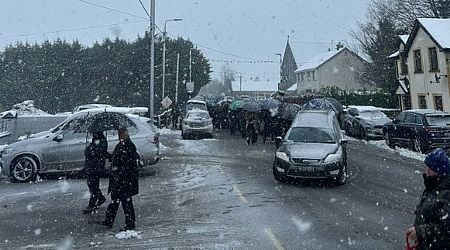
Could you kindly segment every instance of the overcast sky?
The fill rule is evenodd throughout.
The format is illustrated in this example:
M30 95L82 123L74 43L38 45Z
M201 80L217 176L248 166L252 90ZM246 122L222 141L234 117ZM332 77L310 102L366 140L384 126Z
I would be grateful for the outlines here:
M344 41L350 44L355 43L349 33L356 28L357 21L364 21L369 0L157 0L156 15L157 25L163 30L164 20L174 18L183 18L183 22L169 22L167 28L168 33L188 39L199 45L205 56L211 60L215 78L222 64L221 60L233 60L230 67L246 76L257 74L277 75L278 64L256 64L237 62L251 58L261 60L279 61L278 53L283 53L288 34L298 63L306 61L315 55L324 52L331 46L331 42ZM117 36L129 40L133 40L148 28L148 23L145 19L146 15L138 0L2 0L0 8L0 47L4 47L17 41L40 42L46 39L54 40L59 37L70 41L76 39L88 46L96 41L100 41L107 37L113 38ZM142 0L145 7L149 10L149 0ZM116 11L106 9L86 2L107 7ZM227 54L239 55L235 57ZM220 51L216 52L209 49Z

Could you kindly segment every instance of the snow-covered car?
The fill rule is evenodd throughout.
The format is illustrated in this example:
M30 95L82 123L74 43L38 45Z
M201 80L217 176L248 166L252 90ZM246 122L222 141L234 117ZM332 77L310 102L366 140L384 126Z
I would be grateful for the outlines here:
M182 138L185 139L190 136L206 136L212 138L213 136L213 127L212 120L208 112L204 110L198 109L193 109L187 113L182 122Z
M186 114L190 111L196 109L204 110L207 111L207 103L203 101L199 100L191 99L192 100L188 100L186 104Z
M273 165L273 175L276 180L283 181L289 178L322 179L331 179L339 185L345 184L347 177L347 159L346 142L337 119L333 111L300 111L296 117L290 128L283 139L277 139L277 144L278 148L275 155L275 159Z
M86 105L81 105L77 107L73 110L73 113L78 112L84 110L90 109L103 108L108 108L113 106L106 104L84 104Z
M69 117L58 126L37 136L13 143L5 147L0 150L0 166L4 175L8 176L14 181L26 182L34 179L39 173L68 172L76 172L82 170L84 166L84 151L91 139L90 133L77 129L79 124L89 115L98 113L105 112L105 108L100 108L81 111L76 113ZM145 166L157 163L160 157L159 131L151 123L149 118L141 117L131 114L125 114L127 119L129 133L132 140L135 144L139 153L141 166ZM108 142L108 152L111 153L118 142L117 130L104 131ZM111 112L120 113L120 108L106 108L106 112Z
M387 123L391 121L380 109L372 106L349 106L345 118L344 129L348 135L358 137L362 139L381 138L383 137L383 126Z

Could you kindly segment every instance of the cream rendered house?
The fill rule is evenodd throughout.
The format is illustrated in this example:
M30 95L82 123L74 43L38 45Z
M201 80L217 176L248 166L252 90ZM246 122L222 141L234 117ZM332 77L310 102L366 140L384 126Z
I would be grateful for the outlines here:
M449 79L450 53L450 19L424 18L420 18L415 21L414 27L409 37L405 46L404 53L406 57L407 71L407 77L409 81L409 88L412 109L432 109L450 111L450 83Z

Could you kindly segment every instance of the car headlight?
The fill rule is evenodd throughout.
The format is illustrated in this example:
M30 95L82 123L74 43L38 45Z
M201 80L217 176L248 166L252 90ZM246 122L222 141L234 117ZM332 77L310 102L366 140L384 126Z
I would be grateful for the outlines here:
M276 152L276 158L277 158L286 162L289 162L289 158L286 153L282 152Z
M342 158L342 150L339 146L339 148L337 152L333 154L329 154L324 160L324 163L334 163L339 162Z
M0 152L0 155L9 155L13 153L14 151L14 149L9 147L5 147L7 148L3 148Z

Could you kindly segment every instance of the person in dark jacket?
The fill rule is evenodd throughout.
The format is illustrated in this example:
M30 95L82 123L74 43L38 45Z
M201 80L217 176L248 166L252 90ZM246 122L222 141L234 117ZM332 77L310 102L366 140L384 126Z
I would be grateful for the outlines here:
M108 146L106 138L103 134L103 132L95 132L93 136L91 143L86 147L85 152L85 172L87 176L87 183L90 193L90 199L87 208L82 211L84 214L91 213L97 209L101 205L107 200L103 195L100 189L100 176L104 169L106 160L109 156L107 150Z
M450 249L450 166L448 157L443 149L437 149L426 156L425 161L426 169L423 175L425 187L422 197L416 211L416 218L413 226L408 229L406 233L409 246L420 250L425 249Z
M110 193L112 201L108 206L105 220L100 223L110 228L112 228L118 208L120 203L122 203L122 207L125 215L125 227L121 229L124 231L134 229L135 227L135 213L132 201L132 196L137 195L139 191L138 188L138 183L139 171L137 162L139 158L136 148L134 144L129 137L128 130L122 127L119 131L119 141L114 150L112 157L112 166L109 184L108 193Z

